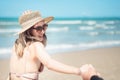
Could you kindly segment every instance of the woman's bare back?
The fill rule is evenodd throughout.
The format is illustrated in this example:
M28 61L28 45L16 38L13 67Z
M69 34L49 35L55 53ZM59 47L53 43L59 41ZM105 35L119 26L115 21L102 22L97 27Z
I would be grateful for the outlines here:
M24 52L23 56L20 58L19 59L15 52L15 50L13 50L13 54L11 55L10 66L10 73L24 74L27 73L38 73L40 66L42 66L40 61L39 60L36 56L34 52L33 54L34 51L30 52L32 50L30 50L32 45L30 45L26 47L23 52Z

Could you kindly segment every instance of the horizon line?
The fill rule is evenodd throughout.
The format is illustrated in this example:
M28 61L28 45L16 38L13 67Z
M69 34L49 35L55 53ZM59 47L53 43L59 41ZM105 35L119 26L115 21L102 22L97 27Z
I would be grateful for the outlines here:
M83 20L92 20L96 19L103 20L104 19L105 20L109 20L107 19L112 20L120 20L120 17L54 17L54 20L71 20L69 19L74 20L80 20L78 19ZM13 21L16 20L14 21L18 20L18 17L0 17L0 21L3 20L7 21L5 20L11 20L12 18Z

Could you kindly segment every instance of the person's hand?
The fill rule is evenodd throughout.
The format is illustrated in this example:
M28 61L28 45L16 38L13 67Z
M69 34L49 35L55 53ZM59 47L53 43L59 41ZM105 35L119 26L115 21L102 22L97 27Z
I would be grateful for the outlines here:
M81 75L83 80L90 80L91 77L95 75L97 76L101 76L100 75L91 64L85 64L87 65L82 65L84 66L80 67Z

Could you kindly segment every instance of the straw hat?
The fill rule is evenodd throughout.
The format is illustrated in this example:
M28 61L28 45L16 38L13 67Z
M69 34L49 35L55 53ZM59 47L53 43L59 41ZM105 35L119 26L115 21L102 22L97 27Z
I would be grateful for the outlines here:
M19 20L19 24L20 24L22 28L17 34L19 34L27 30L37 23L37 22L41 21L45 21L45 23L49 23L50 21L54 19L54 17L52 16L44 18L43 19L39 11L34 11L28 10L24 12L23 13L20 17Z

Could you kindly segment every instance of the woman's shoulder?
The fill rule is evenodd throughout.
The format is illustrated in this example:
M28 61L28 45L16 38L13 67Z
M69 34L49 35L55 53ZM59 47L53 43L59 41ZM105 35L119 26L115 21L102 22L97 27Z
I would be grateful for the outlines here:
M42 46L44 45L40 42L33 42L29 45L32 46L40 45Z
M29 46L29 48L40 47L44 47L44 45L40 42L32 42Z
M30 44L28 48L27 48L30 53L37 53L35 54L34 55L41 53L39 52L44 50L44 45L40 42L34 42Z

